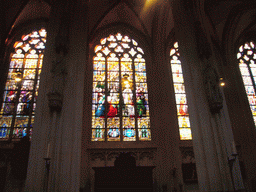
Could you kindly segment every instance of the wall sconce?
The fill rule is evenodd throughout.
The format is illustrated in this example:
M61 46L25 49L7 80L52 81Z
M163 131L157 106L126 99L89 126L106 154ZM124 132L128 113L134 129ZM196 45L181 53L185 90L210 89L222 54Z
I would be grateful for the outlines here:
M219 81L220 86L223 87L225 86L225 82L223 78L221 77Z

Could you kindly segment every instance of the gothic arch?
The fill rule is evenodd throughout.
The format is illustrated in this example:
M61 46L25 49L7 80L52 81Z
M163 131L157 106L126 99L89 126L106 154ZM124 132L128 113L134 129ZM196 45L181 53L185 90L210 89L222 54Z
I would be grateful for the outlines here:
M136 29L141 31L148 36L149 36L149 32L146 27L142 20L140 18L138 14L132 7L128 1L118 1L114 3L113 3L102 15L90 30L90 34L94 34L94 32L111 25L122 22L129 26L133 26L133 28L137 28ZM120 10L124 10L121 13Z
M227 61L227 63L235 63L233 62L232 62L237 50L239 45L248 38L248 33L251 36L250 30L251 31L255 30L255 24L256 20L254 19L256 14L256 8L255 4L251 4L249 3L241 6L240 4L234 7L231 11L228 17L223 30L222 39L222 48L226 57Z

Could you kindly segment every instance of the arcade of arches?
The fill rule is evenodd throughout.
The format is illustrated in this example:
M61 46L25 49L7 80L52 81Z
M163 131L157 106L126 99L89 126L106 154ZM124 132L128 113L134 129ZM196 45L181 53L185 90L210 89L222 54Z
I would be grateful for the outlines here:
M10 0L3 3L0 8L0 21L2 25L0 32L1 51L0 56L0 146L0 192L27 191L150 191L154 192L185 191L254 191L256 187L256 141L256 95L256 27L255 23L256 5L253 0L222 1L198 0L193 1L177 0L166 1L162 0L90 0Z

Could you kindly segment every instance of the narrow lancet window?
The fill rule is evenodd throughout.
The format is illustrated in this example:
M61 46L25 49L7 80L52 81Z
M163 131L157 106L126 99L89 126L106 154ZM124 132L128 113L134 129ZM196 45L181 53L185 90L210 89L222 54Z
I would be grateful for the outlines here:
M170 61L174 86L175 97L176 101L177 110L178 122L179 126L180 140L191 140L192 138L189 115L188 111L188 107L186 95L184 82L182 68L179 51L178 48L178 42L175 42L173 47L170 51Z

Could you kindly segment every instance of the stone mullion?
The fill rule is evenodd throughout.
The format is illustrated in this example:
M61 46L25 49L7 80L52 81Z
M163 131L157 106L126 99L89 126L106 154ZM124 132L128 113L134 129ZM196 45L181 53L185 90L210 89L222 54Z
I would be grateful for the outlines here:
M134 58L135 60L134 56L132 59L132 63L133 79L133 98L135 117L134 116L135 122L135 128L134 126L136 135L136 141L139 141L138 130L138 116L137 105L136 100L137 102L136 91L136 82L135 77L136 73L135 68Z
M107 78L108 74L107 76L108 70L107 71L108 67L107 69L108 65L108 59L109 58L105 57L105 94L104 92L105 96L105 105L104 103L105 107L105 113L104 115L105 119L105 123L104 121L105 125L105 141L109 140L107 138L107 114L108 106L107 97L107 93L108 79Z
M38 55L37 53L38 57L36 72L34 80L33 78L34 83L33 90L31 106L29 107L31 107L29 111L29 116L28 125L27 132L26 130L27 136L30 132L30 128L33 110L34 105L36 102L34 101L35 97L36 88L38 79L38 74L39 70L40 62L41 59L39 53Z
M254 90L255 94L256 92L256 85L255 80L254 80L252 71L250 65L250 60L253 60L253 53L250 57L249 55L249 61L247 63L245 60L245 62L247 65L249 71L250 77L251 77ZM247 50L246 54L247 52L248 52ZM246 55L248 56L247 54Z
M122 75L121 65L121 61L120 57L118 57L119 67L119 93L120 97L119 95L119 116L120 120L119 118L120 126L119 128L120 132L120 140L122 143L123 139L124 130L123 127L123 117L122 113L123 115L122 110L124 104L125 106L123 98L122 83L122 79L121 75ZM117 47L120 43L120 42L116 43L118 44ZM120 102L121 100L122 102L122 103Z

